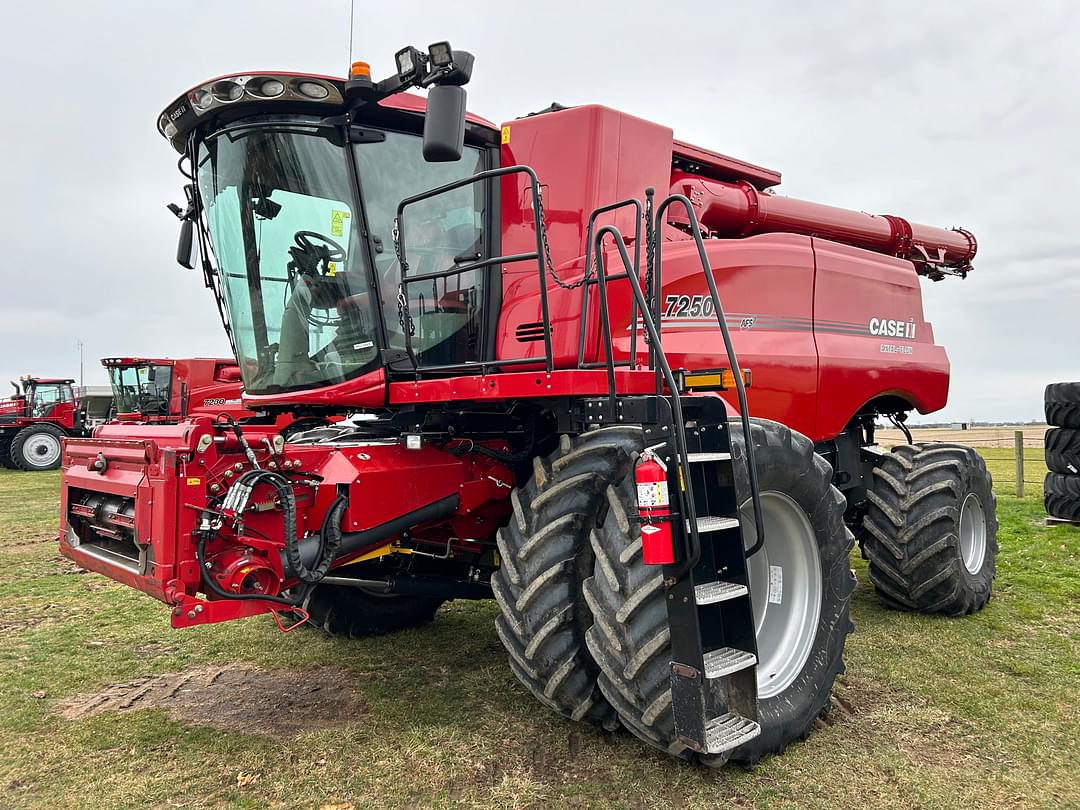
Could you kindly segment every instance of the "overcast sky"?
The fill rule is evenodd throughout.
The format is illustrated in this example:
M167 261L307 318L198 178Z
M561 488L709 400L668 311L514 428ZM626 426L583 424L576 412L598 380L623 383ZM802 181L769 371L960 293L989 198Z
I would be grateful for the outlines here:
M924 284L925 312L954 363L950 404L940 419L1037 419L1045 382L1080 378L1080 202L1080 3L866 3L586 2L393 4L356 1L353 52L381 76L391 72L398 47L447 39L478 57L468 96L471 110L498 123L550 104L602 103L673 127L676 137L782 171L781 193L942 226L963 225L980 240L976 271L967 279ZM3 233L0 298L0 383L21 374L78 376L77 338L85 343L86 383L106 383L97 359L112 355L218 355L229 351L215 308L198 275L174 264L177 222L163 205L182 196L175 154L155 130L156 115L178 94L205 78L237 70L276 69L342 74L348 65L349 0L300 1L64 2L6 3L0 28L0 174Z

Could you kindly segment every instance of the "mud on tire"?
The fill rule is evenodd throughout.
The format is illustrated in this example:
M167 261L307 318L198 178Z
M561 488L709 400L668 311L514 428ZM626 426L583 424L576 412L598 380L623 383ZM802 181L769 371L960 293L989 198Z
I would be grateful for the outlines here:
M563 436L558 449L545 459L536 458L530 480L512 493L513 513L508 524L496 536L502 564L492 578L493 591L502 613L496 618L496 631L507 651L511 670L538 700L568 718L611 728L617 727L616 716L597 688L597 668L585 645L585 632L593 620L582 593L582 581L592 573L593 557L588 538L597 521L607 483L625 476L632 463L632 453L641 443L641 428L627 426L597 429L575 439Z
M311 589L301 606L311 615L307 626L320 629L332 635L357 639L369 636L386 634L422 625L431 622L443 599L407 595L377 594L348 586L323 584Z
M882 603L892 609L961 616L982 609L990 598L997 550L996 498L992 490L992 479L981 456L973 449L957 444L928 443L893 447L892 452L883 456L873 471L873 481L868 494L868 511L863 524L866 531L865 553L869 560L869 576Z
M850 596L856 584L848 566L853 537L842 521L846 500L831 484L832 470L808 439L775 422L754 419L751 424L761 491L782 492L802 509L814 534L821 575L821 602L814 637L802 667L785 688L757 702L761 735L725 755L696 755L676 741L670 691L670 639L661 570L642 563L640 529L629 518L637 511L632 474L607 489L610 510L601 527L590 537L596 556L595 575L585 582L585 593L594 616L594 624L587 634L589 647L601 668L600 688L630 731L649 744L685 759L696 758L708 767L719 767L729 760L752 766L765 754L782 752L790 742L806 736L827 702L836 676L844 671L842 657L846 637L853 627L849 617ZM760 591L769 585L755 579L751 570L751 588ZM769 553L768 531L764 550L758 553ZM757 613L761 634L762 615Z

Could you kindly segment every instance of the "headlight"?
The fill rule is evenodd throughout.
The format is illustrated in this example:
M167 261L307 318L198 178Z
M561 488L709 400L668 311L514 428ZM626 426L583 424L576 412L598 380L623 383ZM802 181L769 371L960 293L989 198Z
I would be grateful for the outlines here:
M255 77L246 82L245 88L250 95L260 98L274 98L282 95L285 91L285 84L278 79L265 77Z
M212 105L215 97L208 91L201 88L190 94L190 99L193 106L196 110L204 111Z
M214 98L221 103L229 103L239 100L243 95L244 89L237 81L230 79L226 79L215 82L211 87L210 92Z
M329 95L329 91L327 87L320 83L312 81L300 81L296 86L296 91L300 94L308 98L316 100L324 99Z

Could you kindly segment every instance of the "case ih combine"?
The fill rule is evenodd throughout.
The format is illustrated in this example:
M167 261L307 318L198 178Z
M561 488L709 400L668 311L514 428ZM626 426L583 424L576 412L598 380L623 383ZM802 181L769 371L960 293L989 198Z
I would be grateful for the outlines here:
M190 182L179 251L187 266L193 238L239 361L249 408L330 416L366 412L378 418L258 442L207 416L172 425L105 426L94 440L68 440L64 455L61 549L77 562L165 601L177 628L272 612L279 623L309 620L333 633L360 635L420 624L446 599L495 597L501 610L496 627L517 678L543 703L570 718L611 728L620 722L648 743L706 764L750 763L808 733L841 668L854 580L848 564L855 536L865 548L874 587L890 607L955 615L980 609L989 597L996 553L994 499L986 469L975 452L955 445L912 444L885 453L873 443L875 418L934 411L945 405L950 366L921 310L920 277L966 276L976 249L972 235L775 196L780 174L676 140L669 128L598 106L557 107L497 127L463 110L472 56L441 43L397 53L398 74L376 84L359 62L348 80L287 73L232 74L198 85L165 108L158 129L183 156ZM402 90L428 87L425 103Z
M240 371L235 361L230 359L196 358L183 359L126 357L101 359L102 365L107 369L114 398L114 418L122 422L153 422L174 421L200 413L214 415L226 413L236 419L255 416L253 412L244 408L241 401L242 385Z

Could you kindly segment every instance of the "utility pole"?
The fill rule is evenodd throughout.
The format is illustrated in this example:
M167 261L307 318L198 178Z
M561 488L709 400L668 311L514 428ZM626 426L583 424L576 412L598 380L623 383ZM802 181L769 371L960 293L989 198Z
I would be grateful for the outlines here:
M84 345L82 339L77 339L77 346L79 354L79 385L80 389L84 389L84 379L83 356L83 349Z

